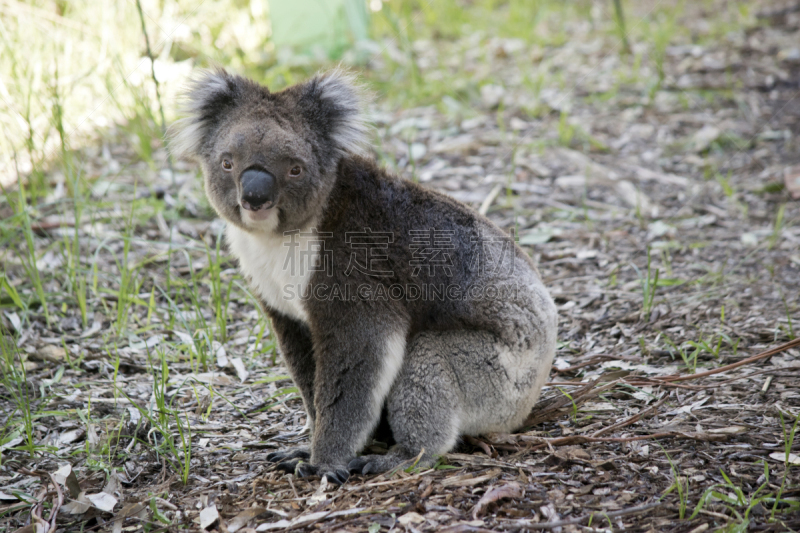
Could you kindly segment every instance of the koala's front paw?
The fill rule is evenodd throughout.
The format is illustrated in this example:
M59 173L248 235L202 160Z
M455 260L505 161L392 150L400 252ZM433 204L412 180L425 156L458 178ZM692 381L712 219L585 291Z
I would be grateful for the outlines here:
M314 476L327 477L328 481L337 485L341 485L350 477L346 467L338 466L334 465L320 464L315 465L310 463L300 462L295 469L295 475L299 477L310 477Z
M365 455L352 459L348 465L349 472L364 475L371 475L384 473L399 467L405 468L410 466L414 466L418 468L427 468L432 467L435 463L435 456L428 454L424 454L418 458L415 454L398 450L393 450L384 455Z
M266 461L274 463L283 463L293 459L297 459L308 460L310 457L310 452L308 447L298 447L269 453L266 457Z
M292 459L280 462L276 465L276 469L289 474L294 474L298 465L304 460L302 459Z
M402 458L387 454L388 455L367 455L358 457L350 461L348 465L348 469L350 473L365 475L370 475L384 473L399 465L403 462Z

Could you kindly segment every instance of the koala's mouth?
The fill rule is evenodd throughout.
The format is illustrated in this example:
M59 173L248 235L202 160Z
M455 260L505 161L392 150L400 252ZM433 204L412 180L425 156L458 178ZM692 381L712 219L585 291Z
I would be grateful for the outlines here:
M259 206L252 206L247 200L241 200L241 207L246 210L254 212L265 211L271 209L274 205L274 201L269 201Z
M275 204L271 201L265 203L259 206L254 206L245 200L241 200L240 206L242 210L247 212L250 218L256 220L263 220L269 218L270 215Z

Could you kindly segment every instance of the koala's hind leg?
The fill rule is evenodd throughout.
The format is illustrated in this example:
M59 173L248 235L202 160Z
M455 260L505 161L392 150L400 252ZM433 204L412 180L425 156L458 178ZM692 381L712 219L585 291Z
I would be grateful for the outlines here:
M435 460L435 455L448 452L458 440L459 395L454 382L454 375L441 349L441 341L434 335L424 333L417 336L408 347L403 365L388 396L386 406L388 421L396 443L386 455L367 455L355 458L348 465L349 471L366 475L388 471L406 461L412 460L425 450L418 463L420 467L431 466Z
M424 468L434 465L435 457L451 450L461 435L475 435L496 431L512 431L520 425L532 408L550 365L549 346L526 352L512 350L491 333L478 331L422 332L410 343L404 364L387 399L388 419L397 444L385 455L366 455L352 460L348 466L350 471L365 474L385 472L405 462L409 465L424 450L417 465Z

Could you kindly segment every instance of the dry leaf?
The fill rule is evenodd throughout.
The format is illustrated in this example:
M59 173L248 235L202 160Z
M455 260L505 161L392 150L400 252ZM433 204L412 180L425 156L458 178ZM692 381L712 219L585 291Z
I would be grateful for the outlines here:
M322 511L300 516L292 520L284 519L274 522L261 524L255 530L259 532L276 529L282 529L298 527L302 525L314 522L326 518L335 518L341 516L347 516L363 512L365 508L354 508L354 509L332 512L326 511Z
M559 516L553 503L548 503L547 505L540 508L541 513L547 520L551 522L558 521L560 517Z
M222 386L232 385L234 382L229 376L215 372L204 372L206 373L193 374L194 378L199 382L204 383Z
M241 382L244 383L248 377L249 373L246 369L242 360L240 357L235 357L230 359L230 365L232 365L236 372Z
M219 368L224 368L228 366L229 362L225 348L222 344L217 341L213 341L212 348L215 352L216 358L216 363Z
M328 499L325 493L328 487L328 483L327 476L322 476L320 483L313 495L308 499L308 506L313 507Z
M111 512L118 501L117 498L112 495L104 492L93 494L86 494L85 497L97 509L107 512Z
M41 347L33 354L31 354L31 358L42 361L46 361L55 363L59 363L64 361L66 357L66 352L64 348L60 346L50 345L49 344Z
M424 517L415 512L411 511L397 518L397 522L402 525L405 526L424 523L425 519Z
M796 200L800 199L800 165L796 165L792 167L787 167L784 171L784 180L786 189L792 198Z
M728 427L710 429L706 432L712 434L716 434L731 435L743 433L747 432L749 428L742 426L732 426Z
M219 518L219 514L215 505L216 504L211 504L211 505L202 510L199 515L200 527L203 530L207 529L216 522Z
M124 520L130 517L135 517L142 521L148 519L147 506L145 503L137 502L133 502L125 505L116 515L114 519L113 533L121 533L122 531Z
M523 491L519 484L515 482L510 482L500 487L492 488L483 495L473 509L472 515L473 519L476 519L484 514L489 505L502 499L518 499L523 497Z
M23 442L24 438L22 437L16 437L0 445L0 451L2 451L9 448L12 448Z
M57 445L66 445L71 443L75 441L84 436L85 432L82 428L77 428L79 429L75 429L61 433L58 437L56 441Z
M442 480L441 484L444 487L459 487L474 486L495 478L502 470L495 468L479 476L475 476L472 474L466 474Z
M706 125L695 133L692 139L692 149L696 152L702 152L709 148L712 143L718 139L721 134L720 130L714 126L710 125Z
M776 460L780 462L787 462L787 458L785 452L774 452L769 455L770 458ZM788 457L788 464L791 466L800 466L800 455L790 453Z
M81 491L78 480L70 464L65 464L58 469L53 475L56 481L66 487L71 498L77 498Z
M229 533L235 533L246 525L249 521L267 511L264 507L251 507L241 512L232 519L228 521L227 526Z
M86 497L85 493L81 492L74 500L69 502L62 506L62 510L72 515L83 514L91 508L91 503Z
M87 426L87 441L89 445L90 449L95 450L100 443L100 439L95 429L94 424L88 423Z

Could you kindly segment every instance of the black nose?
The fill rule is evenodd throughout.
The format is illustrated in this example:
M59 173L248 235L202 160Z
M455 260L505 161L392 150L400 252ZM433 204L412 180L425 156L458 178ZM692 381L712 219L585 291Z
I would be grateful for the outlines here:
M263 207L267 209L273 206L277 190L275 177L270 173L266 171L258 169L248 169L242 175L241 179L243 192L242 193L242 205L245 209L258 210Z

